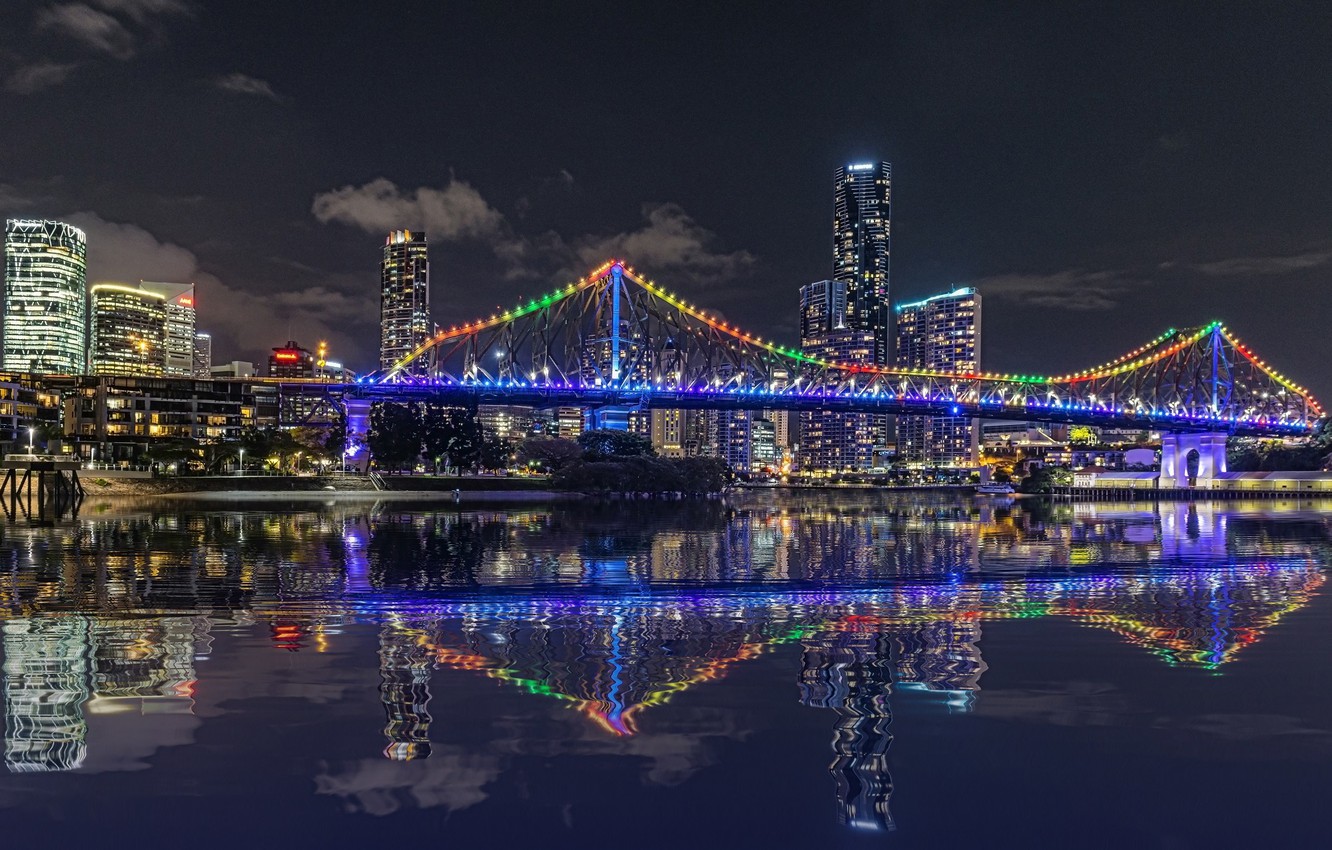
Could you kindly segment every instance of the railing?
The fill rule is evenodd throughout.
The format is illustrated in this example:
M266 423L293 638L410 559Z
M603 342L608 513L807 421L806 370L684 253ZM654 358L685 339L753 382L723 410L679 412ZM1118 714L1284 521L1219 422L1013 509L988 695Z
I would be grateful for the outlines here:
M372 471L368 473L368 478L377 491L383 491L387 489L386 484L378 472Z

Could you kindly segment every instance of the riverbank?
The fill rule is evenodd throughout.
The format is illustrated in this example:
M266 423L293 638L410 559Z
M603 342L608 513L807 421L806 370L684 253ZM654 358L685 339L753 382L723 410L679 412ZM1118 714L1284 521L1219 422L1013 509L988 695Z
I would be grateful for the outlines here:
M466 477L432 476L380 476L377 482L366 476L231 476L170 477L139 479L100 478L93 476L83 479L88 497L155 497L175 500L236 502L282 502L377 501L430 502L449 504L477 504L554 502L582 498L577 494L552 490L547 479L486 476Z
M583 497L578 494L545 490L518 491L475 490L453 493L436 490L344 490L322 491L222 490L218 491L194 491L160 494L163 499L206 502L319 502L417 502L466 505L485 504L518 504L572 501Z

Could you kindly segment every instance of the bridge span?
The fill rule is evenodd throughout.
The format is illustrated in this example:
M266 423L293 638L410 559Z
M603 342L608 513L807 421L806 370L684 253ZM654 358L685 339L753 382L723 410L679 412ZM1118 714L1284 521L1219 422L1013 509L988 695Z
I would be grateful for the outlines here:
M943 372L832 362L753 335L670 293L615 259L576 282L493 316L443 330L394 366L347 385L279 380L284 397L320 396L359 409L377 401L433 400L448 403L552 407L822 411L953 416L1151 429L1172 434L1213 434L1245 436L1295 436L1307 433L1325 412L1309 392L1266 363L1219 322L1169 331L1109 363L1059 376Z

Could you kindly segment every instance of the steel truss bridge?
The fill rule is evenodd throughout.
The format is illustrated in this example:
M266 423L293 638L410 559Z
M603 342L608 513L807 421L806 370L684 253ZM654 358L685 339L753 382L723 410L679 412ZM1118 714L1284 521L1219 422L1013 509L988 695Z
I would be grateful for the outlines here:
M825 360L753 335L670 293L615 259L574 283L500 313L442 331L391 368L342 386L284 382L284 398L340 395L372 401L436 400L445 402L553 407L820 411L951 416L1069 423L1178 432L1223 432L1246 437L1306 434L1324 411L1308 391L1273 369L1220 323L1168 331L1139 348L1100 366L1056 377L889 368Z

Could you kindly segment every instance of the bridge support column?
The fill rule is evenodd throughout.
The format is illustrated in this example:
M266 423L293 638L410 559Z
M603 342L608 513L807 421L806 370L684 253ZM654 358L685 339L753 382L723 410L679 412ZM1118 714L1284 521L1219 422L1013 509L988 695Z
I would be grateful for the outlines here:
M1217 476L1227 471L1226 447L1227 433L1215 433L1163 434L1159 484L1162 488L1209 487ZM1190 463L1196 464L1196 475L1190 476Z
M346 446L344 453L345 466L349 471L366 472L369 468L368 433L369 429L370 411L372 403L369 399L347 397L345 401L347 421Z

